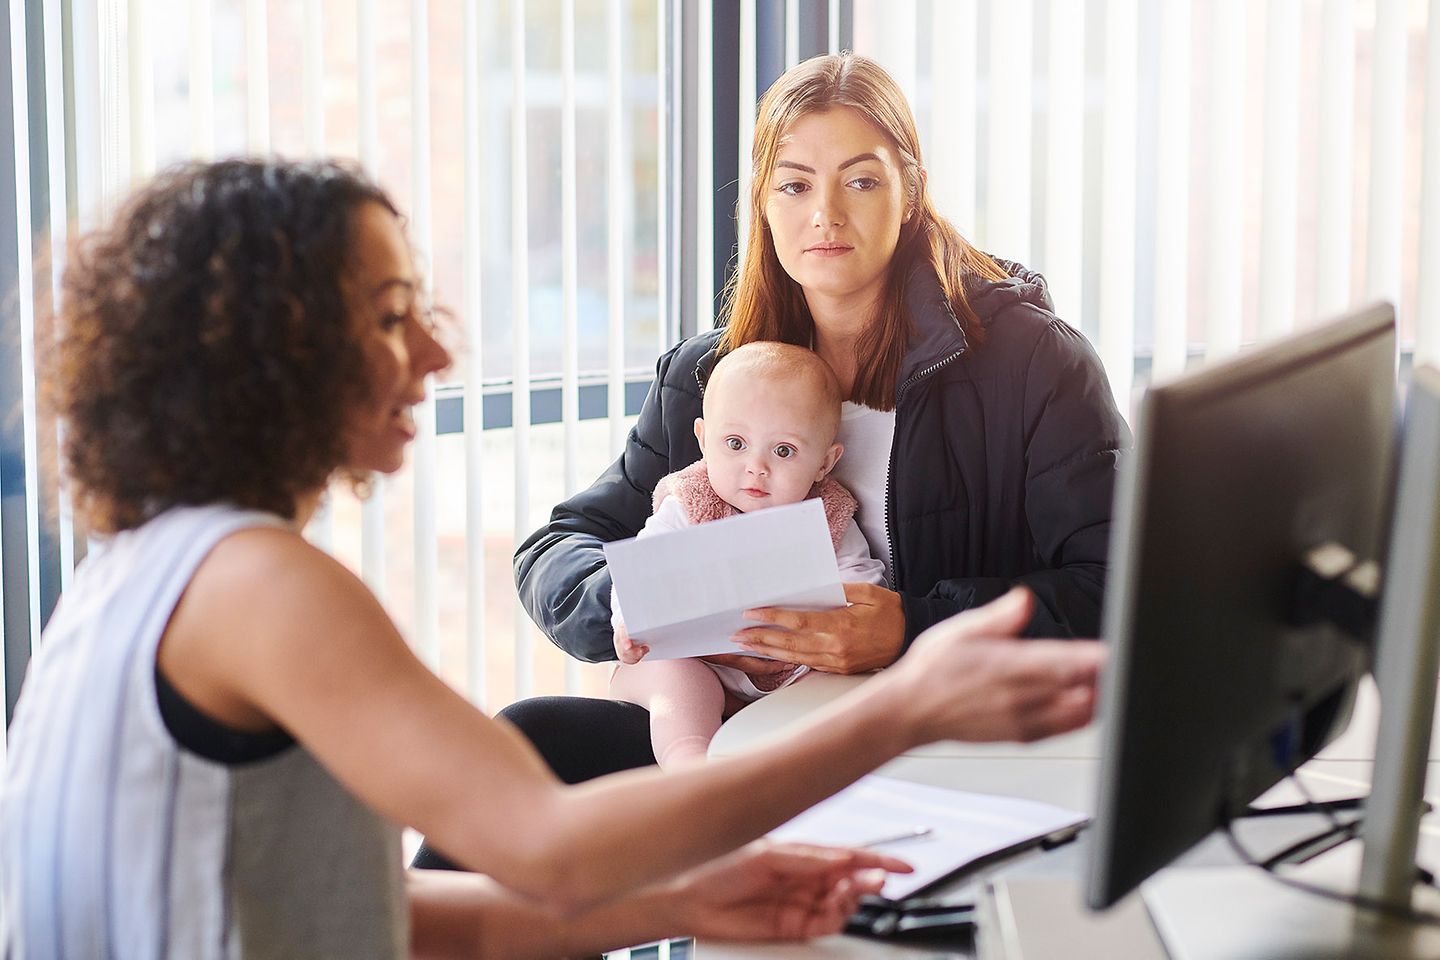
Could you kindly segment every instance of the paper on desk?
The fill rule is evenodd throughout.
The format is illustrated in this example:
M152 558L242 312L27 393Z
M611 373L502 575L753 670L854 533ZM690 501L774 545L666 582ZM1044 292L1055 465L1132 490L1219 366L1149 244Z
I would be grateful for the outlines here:
M871 774L771 832L774 839L838 846L858 846L870 844L870 848L908 861L916 870L911 874L889 876L881 893L888 898L901 899L982 858L1027 846L1043 838L1075 830L1089 819L1084 814L1043 803L1016 798L964 792ZM929 828L929 836L886 844L872 844L874 840L898 835L913 828Z
M811 499L795 504L765 509L646 538L606 543L604 550L630 638L651 647L647 659L668 659L745 651L728 639L737 631L757 624L742 617L743 610L764 606L780 606L804 609L831 609L846 605L836 559L821 500Z

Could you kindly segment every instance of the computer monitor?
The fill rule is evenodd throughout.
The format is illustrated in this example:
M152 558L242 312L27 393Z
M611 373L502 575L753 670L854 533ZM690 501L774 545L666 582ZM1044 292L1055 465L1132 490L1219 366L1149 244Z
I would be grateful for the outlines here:
M1136 447L1117 495L1110 576L1102 629L1110 649L1101 692L1102 758L1086 900L1094 909L1109 906L1234 816L1333 739L1346 725L1357 684L1371 662L1368 639L1297 605L1303 559L1314 547L1337 543L1360 561L1381 561L1387 544L1393 472L1396 341L1393 309L1377 304L1148 389L1138 417Z

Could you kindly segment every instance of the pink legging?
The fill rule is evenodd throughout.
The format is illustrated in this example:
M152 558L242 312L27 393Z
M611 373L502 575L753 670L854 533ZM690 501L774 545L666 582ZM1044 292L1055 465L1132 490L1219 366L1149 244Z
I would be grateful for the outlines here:
M709 743L721 724L725 703L725 692L718 676L700 660L678 659L618 665L611 677L610 692L611 697L645 707L650 713L650 729L654 755L661 767L672 767L705 759Z

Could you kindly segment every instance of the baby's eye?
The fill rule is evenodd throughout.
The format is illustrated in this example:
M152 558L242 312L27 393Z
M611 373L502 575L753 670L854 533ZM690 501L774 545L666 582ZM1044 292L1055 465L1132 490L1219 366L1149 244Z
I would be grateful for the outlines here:
M795 455L796 451L794 447L788 444L780 444L775 447L774 454L781 459L788 459Z
M724 442L729 449L733 451L742 451L745 447L744 440L738 437L732 436L726 438Z

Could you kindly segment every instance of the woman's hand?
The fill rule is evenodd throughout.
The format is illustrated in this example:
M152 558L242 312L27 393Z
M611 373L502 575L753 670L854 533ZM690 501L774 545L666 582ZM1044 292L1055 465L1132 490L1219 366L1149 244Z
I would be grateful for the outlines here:
M1018 633L1030 620L1034 600L1028 590L1016 587L999 599L944 620L922 633L894 669L885 671L875 682L900 685L897 702L907 705L907 716L915 719L914 743L927 743L941 738L974 741L1031 741L1081 727L1090 721L1094 708L1098 673L1104 659L1104 649L1095 641L1018 639Z
M861 895L879 893L886 871L907 873L912 870L905 862L871 852L794 844L780 844L761 840L680 877L670 886L682 930L685 934L720 940L800 940L838 932L857 907Z
M745 610L745 617L768 625L742 630L733 637L742 647L778 660L803 664L824 672L843 674L861 673L888 666L899 657L904 641L905 620L899 593L872 584L858 582L843 584L848 606L829 611L803 611L772 607Z

